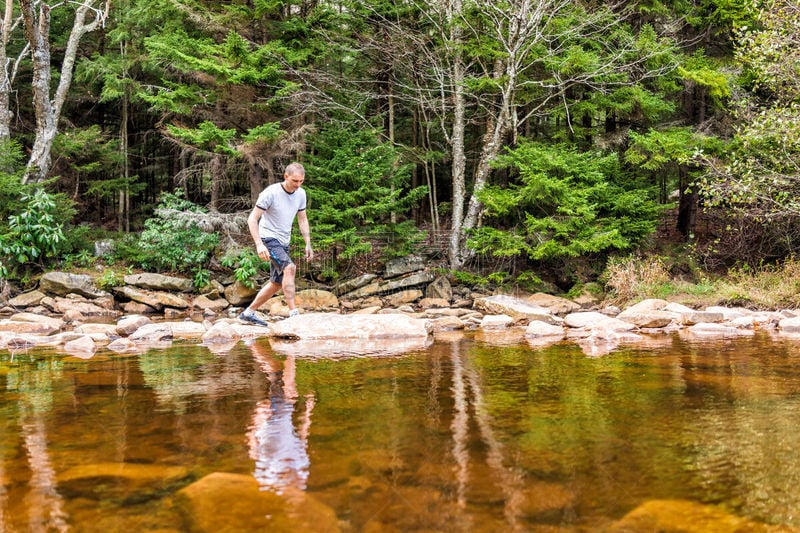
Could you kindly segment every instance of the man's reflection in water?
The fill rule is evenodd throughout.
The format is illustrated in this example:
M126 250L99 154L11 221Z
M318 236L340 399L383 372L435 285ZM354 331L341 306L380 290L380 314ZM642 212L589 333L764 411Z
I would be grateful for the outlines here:
M250 347L257 362L268 378L269 382L269 396L257 404L248 436L250 455L255 462L254 476L262 488L281 494L287 487L305 491L310 465L307 449L307 442L315 399L312 393L305 395L304 411L299 421L299 428L295 430L293 417L298 398L295 378L296 368L294 356L287 356L283 362L275 357L267 347L255 341Z

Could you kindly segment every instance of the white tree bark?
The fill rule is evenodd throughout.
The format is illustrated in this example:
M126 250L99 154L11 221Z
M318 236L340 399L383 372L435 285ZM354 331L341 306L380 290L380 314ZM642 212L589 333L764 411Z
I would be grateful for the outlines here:
M56 135L61 111L71 84L80 40L87 33L94 31L104 22L110 7L110 0L106 0L105 6L101 8L96 6L101 3L97 0L86 0L76 8L72 29L68 40L60 73L59 83L51 99L51 61L49 40L50 18L50 6L41 2L37 15L32 0L19 0L25 26L25 33L31 52L33 64L33 101L36 118L36 134L23 182L40 182L46 178L51 164L51 148ZM94 15L90 22L85 22L90 12Z
M12 29L14 0L5 0L5 6L0 37L0 141L8 140L10 137L10 126L11 122L10 101L12 78L12 74L9 69L10 65L10 61L7 51L7 47Z

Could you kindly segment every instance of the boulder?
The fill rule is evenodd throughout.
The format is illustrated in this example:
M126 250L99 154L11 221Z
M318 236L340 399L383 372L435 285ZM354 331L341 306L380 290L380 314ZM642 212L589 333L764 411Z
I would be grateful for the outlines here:
M97 351L97 346L90 336L82 336L74 340L65 343L64 348L65 352L71 355L82 354L93 354Z
M686 330L689 334L700 336L736 337L752 331L743 329L716 323L700 323L691 326Z
M514 318L504 314L498 315L485 315L480 322L480 329L504 329L514 325Z
M449 300L441 298L432 298L426 297L419 300L418 304L422 309L441 308L449 308Z
M423 292L418 289L408 289L391 294L385 297L387 305L396 307L405 304L414 302L422 298Z
M124 313L131 315L154 314L158 311L150 306L140 302L131 301L125 303L122 307Z
M651 500L637 507L607 529L608 533L658 532L663 533L703 533L710 532L729 533L748 532L752 533L787 532L799 530L782 526L773 526L733 515L717 507L684 500Z
M204 344L215 344L228 343L239 339L241 335L235 326L229 322L223 321L218 321L202 334L202 340Z
M117 337L118 335L116 330L117 326L115 324L95 323L85 323L75 327L73 331L79 334L85 334L89 335L96 334L101 334L110 337Z
M543 307L531 304L521 299L505 295L493 295L495 296L481 297L474 300L474 306L478 309L482 310L489 314L501 315L501 314L509 316L515 321L524 319L527 320L537 320L551 324L557 324L563 322L560 318L553 316L550 311Z
M406 274L420 271L425 269L425 263L421 256L410 256L391 259L387 262L386 267L385 276L387 279L397 277Z
M715 313L722 313L724 321L729 321L738 318L752 315L753 311L743 308L739 307L731 308L720 306L709 306L705 308L705 311Z
M425 299L441 299L448 302L452 301L453 297L453 292L452 287L448 279L443 276L436 277L426 288L425 293Z
M0 320L0 331L4 331L16 333L45 335L49 335L58 331L63 327L64 323L62 320L34 314L30 313L17 313L9 318Z
M575 328L582 328L591 326L607 320L609 317L602 313L594 311L587 311L585 312L578 312L567 314L564 318L564 322L568 327Z
M46 295L46 294L38 290L34 290L28 292L22 293L9 300L7 304L15 308L20 308L31 307L39 304Z
M41 277L39 283L39 290L47 294L59 296L65 296L71 293L77 294L91 298L107 297L108 293L97 288L94 283L93 279L87 275L66 273L64 272L48 272Z
M420 272L384 283L380 285L381 293L389 293L399 290L413 288L428 284L435 279L435 273L428 271Z
M193 290L193 282L189 279L164 275L155 273L143 273L139 274L127 275L123 277L125 284L158 291L167 291L188 292Z
M464 329L465 325L464 322L455 316L440 316L442 317L431 320L434 332L450 331Z
M261 489L257 480L251 475L227 473L213 473L176 492L175 504L184 519L188 531L205 532L268 531L290 531L300 533L336 533L340 530L337 516L333 510L303 491L292 487L284 489L283 494Z
M70 317L72 321L83 321L91 317L116 317L120 315L120 312L109 308L97 305L91 301L83 299L65 298L55 298L51 305L53 311Z
M176 488L190 474L187 468L180 466L165 466L149 464L127 463L99 463L76 466L68 469L58 476L59 493L70 498L83 498L107 501L113 499L132 503L145 501L151 498L159 497L170 490Z
M345 281L335 286L332 291L335 295L340 296L354 291L367 285L378 277L374 274L365 274L353 279Z
M616 318L632 323L641 328L659 328L664 327L670 324L675 320L680 320L680 314L662 310L667 304L665 300L651 299L645 300L626 309L618 314Z
M568 299L540 292L525 298L525 301L531 304L547 309L553 314L561 316L581 309L580 305Z
M199 338L203 336L207 330L206 326L202 323L189 320L184 320L177 322L171 322L167 323L171 330L174 338L182 338L186 339Z
M116 333L122 336L128 336L141 327L152 322L151 319L145 316L137 315L130 316L125 316L119 320L116 326Z
M166 307L170 307L180 309L185 309L189 307L189 302L185 299L173 294L166 292L157 292L140 289L134 287L127 286L116 288L115 292L118 296L145 304L159 311Z
M323 309L337 309L339 306L339 301L336 295L332 292L316 289L307 289L296 292L296 306L306 309L320 310Z
M106 348L112 351L119 353L125 352L134 351L138 350L137 344L128 338L118 338L111 342Z
M149 343L154 342L171 341L174 337L172 329L169 324L163 323L149 323L141 326L129 336L130 339L137 342Z
M352 291L343 294L342 298L351 300L361 298L377 295L381 292L381 284L378 282L373 282L366 285L362 286Z
M353 312L352 314L357 315L370 315L378 313L382 308L380 304L375 306L370 306L361 308Z
M553 336L555 337L564 338L565 334L564 326L555 325L536 320L537 321L531 321L527 327L525 333L526 337L549 337Z
M724 321L723 313L704 311L689 310L691 311L680 313L680 323L684 325L691 325L703 323L718 323Z
M795 318L785 318L780 321L778 326L781 331L785 333L791 333L793 334L800 333L800 317Z
M300 339L371 338L427 338L432 330L432 326L428 320L413 318L403 314L382 315L378 314L355 314L345 315L322 313L310 313L299 315L270 325L270 336Z
M204 295L200 295L193 299L192 306L203 311L209 310L217 314L231 305L226 299L222 298L212 299ZM169 307L175 307L174 305Z
M258 286L248 287L239 281L238 280L224 289L224 298L233 306L244 306L253 300L260 289Z

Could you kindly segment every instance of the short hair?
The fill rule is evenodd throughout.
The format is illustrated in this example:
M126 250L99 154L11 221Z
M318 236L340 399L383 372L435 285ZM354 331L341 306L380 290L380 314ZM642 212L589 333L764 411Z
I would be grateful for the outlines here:
M290 164L285 168L285 175L298 175L305 176L305 170L302 164L294 162Z

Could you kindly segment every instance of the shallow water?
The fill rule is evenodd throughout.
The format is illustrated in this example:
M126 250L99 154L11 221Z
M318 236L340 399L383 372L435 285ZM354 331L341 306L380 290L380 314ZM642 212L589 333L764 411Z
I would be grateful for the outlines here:
M571 342L539 347L501 334L466 333L439 338L431 345L396 354L338 356L334 348L314 357L300 345L271 344L265 339L216 354L199 345L179 345L126 357L103 351L86 360L50 351L0 352L0 531L186 531L194 522L175 495L180 489L217 471L255 478L263 491L281 495L289 508L298 492L334 516L333 525L344 531L598 531L650 499L683 499L717 506L732 514L767 523L800 526L800 341L762 335L737 340L693 341L677 335L653 337L643 344L619 348L599 357ZM139 477L122 483L109 476L84 474L104 469L136 470ZM213 512L234 522L241 508L220 506ZM292 531L297 528L276 524L269 531Z

